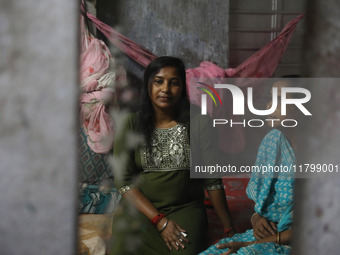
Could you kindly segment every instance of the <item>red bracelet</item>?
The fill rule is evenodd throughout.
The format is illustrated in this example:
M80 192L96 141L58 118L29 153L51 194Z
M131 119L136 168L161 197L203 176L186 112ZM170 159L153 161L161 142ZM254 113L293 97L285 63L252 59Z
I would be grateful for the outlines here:
M155 216L151 221L151 223L155 226L157 226L161 219L165 217L167 215L165 214L159 214Z
M233 230L232 226L231 228L225 229L224 230L224 235L225 235L232 231Z

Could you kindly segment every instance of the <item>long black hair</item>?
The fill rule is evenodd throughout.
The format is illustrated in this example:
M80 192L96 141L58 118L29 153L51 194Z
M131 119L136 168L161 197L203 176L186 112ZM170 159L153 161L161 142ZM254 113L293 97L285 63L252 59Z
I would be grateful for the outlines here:
M187 90L186 83L186 74L185 65L181 59L175 57L167 56L163 56L155 59L149 64L145 70L144 75L143 86L141 90L139 107L137 114L137 130L143 134L146 140L146 143L149 145L152 133L154 129L155 114L149 94L150 88L151 83L154 77L162 68L167 67L175 67L181 80L183 88L181 96L177 105L175 109L175 118L178 123L184 123L189 122L189 103Z

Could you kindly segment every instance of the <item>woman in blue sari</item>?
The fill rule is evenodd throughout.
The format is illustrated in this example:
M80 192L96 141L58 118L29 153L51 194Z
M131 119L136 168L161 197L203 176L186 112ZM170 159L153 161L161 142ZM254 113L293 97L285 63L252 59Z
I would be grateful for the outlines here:
M216 244L211 246L199 255L222 254L222 255L233 254L290 254L291 248L289 245L291 238L291 233L293 206L293 200L294 172L290 171L295 161L295 138L293 127L288 130L278 130L282 127L275 126L263 139L259 148L255 164L255 168L263 171L253 172L246 191L248 197L255 202L255 211L251 218L253 229L248 230L244 233L236 234L230 238L223 238ZM293 110L288 107L286 116L282 116L280 107L276 107L278 108L270 117L270 119L277 119L292 118L294 114ZM278 88L278 101L280 101L280 88L289 85L286 81L278 81L272 86ZM275 123L280 124L282 121L276 121ZM277 171L269 171L272 169ZM270 107L271 101L268 105Z

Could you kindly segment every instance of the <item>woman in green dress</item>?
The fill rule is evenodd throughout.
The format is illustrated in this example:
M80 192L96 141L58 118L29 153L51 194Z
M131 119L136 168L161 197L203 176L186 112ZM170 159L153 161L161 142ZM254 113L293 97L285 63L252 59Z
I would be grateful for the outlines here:
M116 255L140 254L151 255L177 254L196 255L206 247L205 239L207 224L207 220L204 205L204 190L206 190L228 235L231 236L233 233L223 185L220 179L190 179L190 151L189 136L190 129L195 128L195 134L200 134L195 141L195 146L201 146L203 160L213 160L213 147L215 143L211 137L207 123L203 117L189 118L189 102L187 93L185 68L184 64L180 59L172 57L160 57L151 62L144 72L144 84L141 94L141 101L138 113L129 115L124 123L123 128L116 133L114 148L114 175L116 185L123 197L119 206L114 215L112 231L111 254ZM143 135L143 142L136 144L137 138L138 133Z

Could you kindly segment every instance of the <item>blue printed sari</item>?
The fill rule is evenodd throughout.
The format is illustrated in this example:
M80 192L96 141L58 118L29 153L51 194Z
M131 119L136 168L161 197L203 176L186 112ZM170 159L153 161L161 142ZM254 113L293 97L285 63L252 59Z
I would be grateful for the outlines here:
M255 201L255 211L262 216L273 222L277 223L277 227L279 232L289 229L292 223L293 203L293 196L294 174L291 168L295 161L295 154L290 144L282 132L276 129L272 129L264 138L259 148L255 165L260 170L264 172L253 172L246 191L249 198ZM249 254L290 254L291 247L287 245L280 245L273 243L260 243L241 248L236 254L248 255ZM231 242L246 242L255 241L252 228L244 233L237 234L230 238L223 238L216 244L211 246L199 255L217 254L221 254L229 249L217 249L216 245Z

